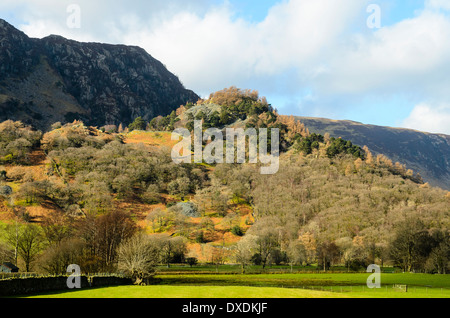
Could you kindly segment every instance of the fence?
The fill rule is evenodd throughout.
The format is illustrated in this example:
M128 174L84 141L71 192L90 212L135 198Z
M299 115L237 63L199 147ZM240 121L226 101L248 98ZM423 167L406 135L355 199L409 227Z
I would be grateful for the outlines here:
M450 292L450 288L426 286L417 286L399 285L395 284L393 285L385 285L380 288L371 289L364 285L344 286L306 286L302 285L296 286L278 286L278 287L290 289L301 289L317 291L337 293L345 293L351 296L356 294L362 295L366 294L368 298L377 295L383 297L397 297L395 294L399 292L411 294L411 298L418 294L421 297L433 297L437 298L444 297L448 297ZM255 287L258 285L245 285L248 287Z
M408 292L408 286L406 285L398 284L394 284L393 287L394 290L405 292Z

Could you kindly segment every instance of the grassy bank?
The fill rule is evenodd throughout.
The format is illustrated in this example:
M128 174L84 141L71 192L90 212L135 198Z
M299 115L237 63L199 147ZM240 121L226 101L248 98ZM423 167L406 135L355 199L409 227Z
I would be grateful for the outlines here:
M33 297L66 298L330 298L450 298L450 275L409 274L381 274L381 289L368 289L366 283L368 275L363 273L339 274L330 273L328 274L277 274L239 275L217 274L179 275L164 274L156 277L159 281L157 285L147 286L123 286L72 291L65 291L41 295ZM395 284L408 285L408 292L393 288Z

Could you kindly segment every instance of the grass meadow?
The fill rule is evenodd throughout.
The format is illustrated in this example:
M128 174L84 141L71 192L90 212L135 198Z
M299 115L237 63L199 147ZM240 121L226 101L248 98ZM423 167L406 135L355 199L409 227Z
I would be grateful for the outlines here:
M121 286L57 292L31 296L39 298L450 298L450 275L412 274L402 273L396 274L381 274L381 288L375 289L369 289L365 283L370 274L360 273L337 273L289 274L177 274L164 273L156 276L156 284L146 286ZM397 284L408 285L408 291L392 287Z

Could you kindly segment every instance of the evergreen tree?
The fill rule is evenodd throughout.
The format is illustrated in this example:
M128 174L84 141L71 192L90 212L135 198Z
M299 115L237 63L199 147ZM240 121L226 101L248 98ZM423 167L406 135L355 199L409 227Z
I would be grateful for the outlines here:
M137 117L128 127L128 128L130 132L134 130L145 130L147 125L146 121L141 118L143 117Z

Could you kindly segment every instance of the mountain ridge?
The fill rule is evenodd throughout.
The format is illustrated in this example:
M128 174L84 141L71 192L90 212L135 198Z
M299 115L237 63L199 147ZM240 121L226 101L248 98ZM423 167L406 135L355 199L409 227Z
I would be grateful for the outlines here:
M417 172L423 177L425 181L434 186L442 187L443 189L450 190L450 136L445 134L424 132L412 129L382 126L365 124L349 120L335 120L323 118L308 117L296 116L295 118L300 121L313 133L318 133L323 134L328 133L333 137L339 137L350 140L361 147L366 146L376 154L384 154L394 161L398 161Z
M79 119L90 125L99 126L110 124L127 124L140 116L148 120L159 115L166 115L186 102L196 102L199 97L192 91L184 88L178 78L167 70L165 66L140 47L90 42L79 42L56 35L51 35L41 39L31 38L0 18L0 120L12 119L20 120L37 128L47 130L52 123L59 121L64 123ZM35 78L34 87L26 84ZM60 94L60 98L53 97Z

